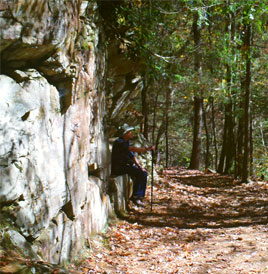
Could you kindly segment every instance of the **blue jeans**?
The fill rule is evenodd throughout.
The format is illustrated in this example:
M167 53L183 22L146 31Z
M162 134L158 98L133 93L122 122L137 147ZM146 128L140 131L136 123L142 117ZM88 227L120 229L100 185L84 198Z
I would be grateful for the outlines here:
M131 178L133 181L133 192L132 197L143 198L145 195L146 188L147 182L147 172L143 170L135 165L128 165L121 168L118 175L128 174Z

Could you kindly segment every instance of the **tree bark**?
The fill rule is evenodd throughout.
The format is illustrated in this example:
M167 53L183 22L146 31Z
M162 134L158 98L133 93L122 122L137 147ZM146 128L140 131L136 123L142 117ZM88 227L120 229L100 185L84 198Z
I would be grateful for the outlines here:
M158 98L160 90L160 88L158 88L154 98L153 114L153 118L152 133L152 144L156 146L155 153L156 156L158 153L158 144L159 140L157 138L157 140L155 139L156 123L156 114L158 102ZM156 158L153 160L156 161Z
M212 115L212 125L213 139L215 155L215 165L214 163L215 170L217 169L218 161L218 149L217 140L216 129L215 116L214 99L214 98L211 99Z
M201 147L202 127L202 107L203 99L199 97L195 97L194 100L194 131L193 142L191 158L189 169L198 169L200 168L201 158Z
M229 174L233 165L234 160L235 156L234 131L233 105L232 92L232 65L225 63L226 71L226 79L227 87L226 85L227 95L227 102L225 105L225 119L224 128L223 145L222 150L221 157L218 170L221 173ZM233 41L235 33L235 18L233 13L229 12L226 16L225 32L229 34L229 41ZM230 0L226 0L226 5L230 5ZM234 51L235 50L231 49L232 55L234 55Z
M226 106L227 118L226 116L227 122L227 131L226 154L226 159L224 173L229 174L233 165L234 158L235 154L234 133L234 129L233 110L233 104L230 98L230 101L228 105Z
M145 138L148 139L148 108L147 95L148 85L145 80L144 82L144 86L141 93L142 103L142 112L144 119L142 128L142 132Z
M226 143L227 137L227 126L226 111L225 113L225 118L224 127L223 140L221 153L220 158L218 169L217 168L218 173L223 173L225 160L226 153L227 147L227 141Z
M236 144L237 142L236 155L235 173L235 177L241 177L242 173L243 152L244 140L244 122L243 118L240 118L239 120L237 132L237 139Z
M249 23L245 23L245 36L244 43L245 53L246 65L245 86L245 91L244 112L244 150L243 163L242 178L242 182L246 182L248 181L249 171L249 156L250 148L249 144L250 136L250 95L251 73L251 61L250 57L251 37L251 27Z
M254 175L254 168L253 164L254 166L253 156L254 150L253 135L253 122L252 115L251 113L250 122L250 174L251 176Z
M206 146L205 163L205 168L208 168L210 164L210 137L207 124L206 113L203 103L202 105L203 119L205 131L206 133Z
M193 137L193 141L191 159L189 169L199 169L201 162L202 144L201 140L202 134L202 106L203 104L202 91L197 91L196 89L194 99L194 116ZM194 69L196 73L198 78L200 77L200 46L201 32L201 28L199 24L198 25L199 15L197 11L195 11L193 19L193 24L192 29L195 48L194 57Z
M167 169L169 162L169 136L168 132L169 128L169 88L167 88L166 93L166 99L165 116L165 132L166 148L166 161L165 165Z

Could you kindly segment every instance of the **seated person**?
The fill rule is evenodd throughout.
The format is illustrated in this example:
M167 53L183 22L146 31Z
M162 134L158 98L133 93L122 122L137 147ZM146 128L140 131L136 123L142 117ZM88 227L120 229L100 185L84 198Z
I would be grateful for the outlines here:
M122 131L121 137L115 140L112 150L111 163L111 174L117 176L127 174L132 178L133 182L133 194L131 198L130 198L132 202L139 206L144 206L142 199L144 198L146 189L147 181L147 172L138 162L135 156L135 152L139 153L143 153L155 149L155 146L147 147L134 147L130 144L129 140L133 137L133 133L134 127L129 126L125 124L121 127Z

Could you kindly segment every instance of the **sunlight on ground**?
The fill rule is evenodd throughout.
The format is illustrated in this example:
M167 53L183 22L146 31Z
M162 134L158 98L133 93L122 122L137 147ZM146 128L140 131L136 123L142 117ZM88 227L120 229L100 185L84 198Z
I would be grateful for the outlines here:
M147 188L146 208L136 208L132 204L127 219L119 221L116 225L109 228L105 236L106 244L92 245L93 251L92 255L84 261L80 269L75 269L73 273L96 273L149 274L161 273L166 274L200 274L204 273L221 274L251 274L255 273L268 274L268 218L267 214L268 198L267 182L256 182L246 185L237 185L231 177L223 176L216 174L206 174L199 171L191 171L182 168L174 169L164 170L159 182L155 183L154 191L155 195L153 205L153 211L150 210L150 189Z

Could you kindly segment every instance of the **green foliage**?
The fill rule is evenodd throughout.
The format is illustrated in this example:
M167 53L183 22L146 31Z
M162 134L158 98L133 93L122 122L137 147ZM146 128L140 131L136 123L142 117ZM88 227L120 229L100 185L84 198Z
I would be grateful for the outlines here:
M267 49L268 31L268 7L266 3L250 0L232 1L210 0L205 2L200 0L162 1L133 1L121 1L116 10L116 24L129 56L139 57L144 65L143 78L150 84L147 90L147 96L150 139L155 140L159 137L159 154L160 162L165 156L165 135L164 137L166 103L168 94L168 105L170 156L171 163L187 164L190 158L192 141L193 110L192 105L194 95L203 96L207 118L212 158L215 160L215 149L212 145L215 137L218 150L222 144L225 106L232 103L234 121L233 130L236 135L238 131L238 120L244 116L243 101L244 90L242 84L244 78L246 65L246 57L250 57L252 78L251 87L252 94L251 99L253 124L257 118L264 120L268 118L266 89L268 82L267 63L268 53ZM193 16L197 11L198 17L198 25L201 30L200 47L196 48L193 39ZM257 174L265 173L266 161L260 153L254 153ZM244 47L245 31L245 25L250 25L252 29L252 46L248 48ZM254 134L254 147L257 152L262 147L260 134ZM194 53L198 53L200 60L200 71L194 71ZM214 104L216 136L212 137L213 128L212 122L212 101ZM137 99L134 104L138 110L142 112L141 102ZM204 130L202 139L206 140ZM152 120L156 120L155 129ZM157 110L154 115L155 106Z
M255 173L258 178L260 178L260 180L268 181L268 159L267 155L257 160L257 162L255 164Z
M1 210L0 212L1 216L0 223L0 231L2 231L7 228L10 229L17 230L17 229L14 224L14 214L15 214L17 210L17 206L14 205L14 202L13 204L1 206Z

